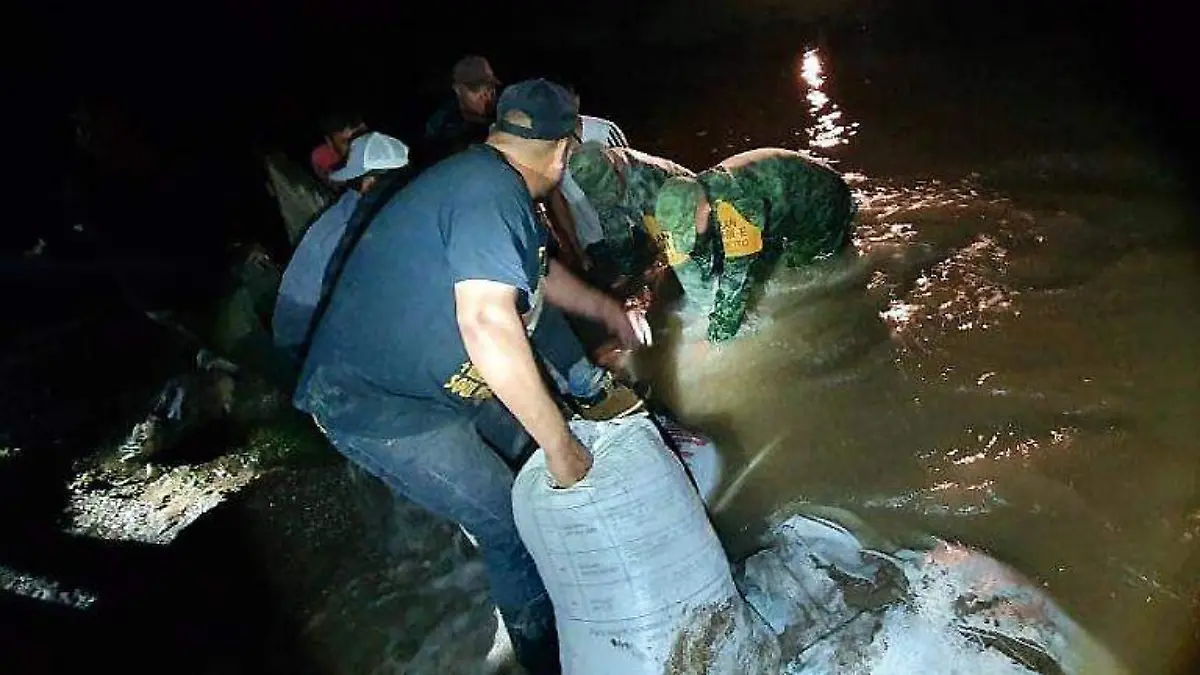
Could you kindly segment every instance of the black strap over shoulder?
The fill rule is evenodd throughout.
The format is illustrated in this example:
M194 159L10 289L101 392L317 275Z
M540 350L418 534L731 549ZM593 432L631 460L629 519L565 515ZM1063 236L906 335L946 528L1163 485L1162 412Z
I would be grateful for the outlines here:
M384 175L379 182L364 194L356 206L338 243L329 261L322 279L319 299L303 341L297 351L298 363L303 364L308 352L317 327L325 314L333 291L339 281L346 262L374 218L382 209L413 177L408 169L400 169Z

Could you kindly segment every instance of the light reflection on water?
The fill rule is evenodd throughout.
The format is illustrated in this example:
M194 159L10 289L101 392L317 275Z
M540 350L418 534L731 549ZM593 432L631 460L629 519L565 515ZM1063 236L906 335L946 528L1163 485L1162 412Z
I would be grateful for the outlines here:
M1041 138L1021 120L1046 118L1048 101L1073 129L1099 112L1063 103L1056 87L1022 101L974 102L948 114L938 84L907 97L885 77L912 77L906 66L879 73L851 72L825 48L787 55L786 88L796 95L766 118L808 120L784 134L806 138L809 151L836 158L862 207L854 238L855 258L811 271L781 271L772 277L747 322L747 334L702 358L685 358L676 346L704 335L700 322L667 326L655 351L640 358L638 369L655 380L655 390L689 422L715 435L730 462L716 523L734 556L754 549L757 523L789 501L845 507L878 527L950 537L984 549L1028 574L1139 672L1162 672L1175 651L1193 646L1190 598L1200 597L1193 571L1200 558L1200 472L1194 459L1200 362L1197 275L1188 253L1172 247L1190 209L1171 195L1177 182L1160 158L1143 146L1089 146L1065 152L1058 137ZM965 111L973 125L1014 141L1012 155L980 160L968 142L946 142L961 135L953 117ZM748 150L744 146L711 148L713 155Z
M967 541L1026 572L1136 664L1164 662L1195 608L1196 579L1186 577L1189 560L1200 561L1200 509L1195 462L1197 343L1197 277L1187 254L1129 245L1137 236L1170 229L1176 204L1136 196L1137 186L1157 180L1155 162L1135 161L1129 169L1095 149L1090 153L1017 158L1002 168L1008 179L1037 193L985 190L974 173L961 180L902 180L848 173L863 208L855 239L856 259L809 272L785 272L772 279L749 322L750 334L698 363L679 360L669 330L644 367L663 374L656 388L686 419L715 435L731 461L717 522L736 556L743 527L795 499L848 507L879 527L909 528ZM451 565L447 529L414 508L402 543L414 549L402 567L351 580L328 595L311 625L335 626L329 649L345 659L345 644L375 640L369 625L394 633L380 654L412 672L452 672L434 661L442 644L468 655L467 642L478 642L480 656L492 645L493 625L477 619L487 591L479 565ZM797 88L812 122L802 130L811 149L897 154L897 145L857 136L859 128L830 96L830 53L813 48L784 59L787 92ZM860 105L849 111L875 135L889 116L918 115L886 104L867 111ZM1070 195L1071 185L1094 175L1135 195ZM916 144L949 134L947 129L920 123L906 133ZM1017 111L979 110L979 117L1000 126ZM764 118L795 119L797 102L789 97L790 108ZM433 626L467 626L478 641ZM428 648L415 655L411 645L429 632ZM722 155L747 149L730 144L711 150ZM721 120L749 132L750 119ZM638 118L616 120L636 135Z
M1109 641L1129 641L1121 651L1154 662L1156 645L1178 638L1169 628L1154 634L1129 627L1131 617L1184 631L1189 583L1154 565L1165 545L1174 561L1195 548L1160 528L1138 528L1144 513L1175 520L1180 500L1186 506L1196 468L1146 426L1160 415L1145 397L1162 374L1176 370L1154 355L1124 346L1147 339L1147 317L1182 314L1195 299L1194 270L1180 264L1185 256L1162 263L1175 280L1161 290L1162 279L1131 277L1154 264L1091 254L1094 242L1117 247L1126 230L1078 237L1075 233L1106 226L1095 214L1027 206L1021 196L984 189L977 179L898 182L851 175L862 206L852 257L814 272L779 270L767 285L742 337L700 359L690 359L674 346L702 334L694 325L666 328L663 347L641 364L674 409L701 428L714 431L731 461L717 522L734 553L753 544L755 524L774 510L798 500L849 508L875 523L962 539L1024 569ZM1158 336L1182 363L1197 365L1197 350L1181 324ZM1066 264L1084 265L1064 286L1026 283ZM1132 487L1143 480L1161 487L1160 494ZM1160 205L1164 217L1176 205Z
M655 392L687 422L713 435L729 460L724 491L716 496L715 521L734 557L755 548L755 526L783 505L801 501L849 509L882 530L931 533L977 546L1022 571L1145 673L1184 635L1194 583L1177 574L1200 540L1200 505L1193 492L1195 423L1185 420L1179 390L1196 391L1180 373L1200 371L1194 336L1200 326L1183 318L1199 306L1195 271L1165 251L1121 252L1135 234L1164 227L1176 205L1125 196L1089 203L1045 176L1040 162L1020 156L1001 169L1037 194L986 188L997 166L948 171L933 163L927 172L950 180L846 175L863 205L851 259L773 276L749 318L747 335L696 360L682 357L681 342L704 333L659 316L654 349L635 357L637 371L655 382ZM901 111L890 101L851 110L871 133L871 145L830 94L830 56L822 49L784 56L786 108L761 110L767 123L804 116L813 120L801 129L753 129L753 115L712 117L669 120L668 130L687 129L681 144L646 147L671 158L703 138L695 156L722 156L750 149L751 137L807 136L809 149L839 152L845 164L953 134L921 118L924 109ZM903 129L908 146L879 140L884 121L907 113L922 122ZM1084 163L1069 156L1063 166L1103 175L1117 161L1094 152ZM741 145L702 130L728 124ZM746 79L747 94L777 91ZM656 134L646 133L634 143L654 144ZM702 112L705 100L687 101ZM1016 113L998 108L981 115ZM765 71L760 60L747 71ZM1168 364L1155 351L1173 354Z
M805 51L798 59L797 67L799 84L809 105L808 111L813 121L813 125L806 129L809 147L813 148L826 149L849 144L851 138L857 134L858 122L847 123L843 112L823 89L826 81L822 59L818 49L812 48Z

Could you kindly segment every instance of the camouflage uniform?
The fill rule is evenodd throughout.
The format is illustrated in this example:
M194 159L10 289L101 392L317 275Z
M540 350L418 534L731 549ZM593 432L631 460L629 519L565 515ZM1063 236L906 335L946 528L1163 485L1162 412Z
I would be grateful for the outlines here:
M658 251L653 245L661 236L654 220L655 204L659 189L668 178L679 176L695 176L694 172L671 161L624 147L606 148L599 144L587 143L572 155L570 165L572 175L596 211L603 230L603 240L588 247L588 255L602 265L608 264L619 274L629 276L637 275L646 268Z
M744 319L749 292L754 283L763 281L780 259L789 267L799 267L832 255L849 244L850 226L856 210L850 190L838 173L804 153L781 149L767 148L740 153L697 175L698 181L712 209L706 234L696 238L687 255L675 251L672 266L688 296L688 308L709 311L708 340L719 343L735 336ZM682 208L664 210L660 202L657 215L660 224L684 248L692 241L695 209L684 200ZM678 192L674 184L662 193ZM717 280L715 293L711 291L713 275Z

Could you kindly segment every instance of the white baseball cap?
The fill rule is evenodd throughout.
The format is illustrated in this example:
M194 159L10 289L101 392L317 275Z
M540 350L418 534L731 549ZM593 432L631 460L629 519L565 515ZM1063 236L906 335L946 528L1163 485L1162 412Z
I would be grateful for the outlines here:
M356 138L351 143L344 167L330 174L330 179L337 182L347 182L361 177L372 171L402 168L409 164L409 149L404 143L395 138L379 132L369 132Z

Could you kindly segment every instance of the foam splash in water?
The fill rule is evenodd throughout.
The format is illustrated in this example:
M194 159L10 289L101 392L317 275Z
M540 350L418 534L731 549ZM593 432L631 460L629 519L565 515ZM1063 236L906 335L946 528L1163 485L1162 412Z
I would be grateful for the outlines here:
M863 675L913 675L932 672L971 675L1030 675L1123 674L1118 662L1030 581L994 559L963 546L935 539L928 550L899 549L869 530L860 535L828 519L799 513L778 520L768 539L768 548L746 560L739 581L750 603L771 626L785 651L785 673L792 675L858 674ZM863 541L872 541L884 550L867 548ZM854 517L849 519L857 529L866 527Z
M928 487L906 492L899 495L852 498L847 501L867 508L911 511L927 516L947 517L952 516L974 516L983 515L1010 506L1009 502L996 492L994 481L984 480L977 483L965 484L954 481L943 481Z

